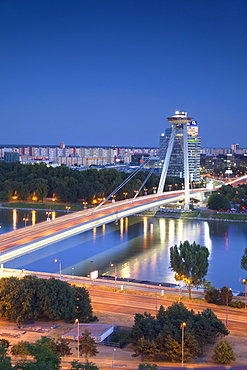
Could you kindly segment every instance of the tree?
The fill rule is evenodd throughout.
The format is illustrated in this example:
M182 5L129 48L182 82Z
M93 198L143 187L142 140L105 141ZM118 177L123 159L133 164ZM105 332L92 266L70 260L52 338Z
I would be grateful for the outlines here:
M0 347L0 370L7 370L12 369L11 362L11 358L7 356L7 351L5 347L1 346Z
M70 363L71 365L71 366L70 370L77 370L81 369L86 370L99 370L99 368L92 362L86 361L86 363L84 364L79 363L79 361L77 360L75 360Z
M184 241L186 242L180 243L179 249L177 245L170 247L170 267L175 273L175 279L184 281L189 293L189 298L191 298L191 291L193 287L197 287L203 283L203 279L207 273L208 267L208 262L209 252L207 248L196 243L190 244L189 241Z
M57 353L61 355L62 356L70 356L72 354L71 349L70 345L69 347L70 342L69 340L62 338L60 338L55 341L54 339L54 346L53 346L55 353Z
M10 346L10 342L6 339L2 338L1 340L0 338L0 347L8 348Z
M75 317L81 322L91 322L97 320L97 317L93 315L93 313L90 296L89 297L89 292L83 287L78 287L74 285L72 287L74 293L75 299Z
M223 340L215 347L214 352L212 358L216 363L223 364L230 364L231 361L235 361L236 359L235 353L234 352L231 346L228 341L224 340Z
M24 341L19 341L19 342L13 345L12 344L11 350L11 354L14 356L18 356L26 358L30 353L29 350L28 346L28 342Z
M134 354L131 356L136 357L141 356L141 360L143 361L145 359L153 360L155 358L156 348L155 342L154 340L146 339L143 337L141 337L137 342L136 347L135 345Z
M91 356L96 356L96 355L98 352L95 341L95 339L90 336L91 333L87 330L85 330L82 334L82 336L80 340L79 341L79 352L81 356L84 354L85 354L85 361L87 361L88 357Z
M221 194L215 193L214 193L209 197L208 202L208 208L214 210L226 210L230 209L230 205L229 201L226 196Z
M247 270L247 248L245 248L244 253L241 259L241 269Z
M54 370L59 370L60 366L61 359L59 354L54 352L52 348L52 339L45 336L42 336L40 340L38 340L34 343L28 343L28 348L30 355L34 356L35 362L37 365L42 366L41 369L46 369L47 366Z

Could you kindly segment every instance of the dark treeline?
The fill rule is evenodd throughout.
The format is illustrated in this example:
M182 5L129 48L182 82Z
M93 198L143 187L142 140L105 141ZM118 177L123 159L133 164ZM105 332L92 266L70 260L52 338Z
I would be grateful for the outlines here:
M95 199L107 197L130 175L123 172L119 172L114 169L90 169L82 171L73 170L65 166L50 167L43 163L32 165L24 165L17 163L0 162L0 200L5 201L10 200L12 196L16 196L16 199L27 201L33 199L34 195L38 202L47 197L54 197L59 201L67 203L76 203L81 200L90 203ZM139 189L147 177L148 172L141 171L116 193L116 200L124 199L125 197L132 198ZM156 174L152 174L148 179L140 194L146 193L151 194L157 189L159 178ZM174 185L174 188L181 188L182 179L167 179L167 184Z
M24 165L17 163L12 163L0 162L0 200L6 201L10 200L12 196L16 196L18 200L30 200L35 196L38 201L42 201L45 197L54 197L61 202L75 203L83 199L90 204L94 199L106 197L122 183L129 175L123 172L119 172L114 169L90 169L82 171L73 170L65 166L49 167L46 164ZM135 193L140 187L148 174L145 172L139 172L136 176L127 183L116 195L116 200L125 199L123 193L128 193L127 197L133 197ZM157 187L159 178L156 174L152 174L145 185L146 192L152 193L154 187Z

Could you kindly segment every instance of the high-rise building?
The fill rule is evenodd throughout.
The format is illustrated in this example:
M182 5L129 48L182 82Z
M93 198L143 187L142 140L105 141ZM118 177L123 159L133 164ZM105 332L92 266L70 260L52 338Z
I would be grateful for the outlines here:
M190 180L191 181L200 182L200 154L201 140L198 134L198 126L196 121L192 121L187 124L188 155L188 159ZM183 156L184 151L183 136L183 125L176 125L175 130L175 136L171 155L168 169L167 176L184 178L184 160ZM164 160L168 146L172 131L172 127L166 128L165 135L163 132L160 137L160 152L161 164Z

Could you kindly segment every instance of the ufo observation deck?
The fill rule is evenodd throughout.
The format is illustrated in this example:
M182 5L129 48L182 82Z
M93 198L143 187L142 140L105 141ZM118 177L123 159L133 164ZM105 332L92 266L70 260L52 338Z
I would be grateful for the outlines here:
M187 116L187 112L182 112L176 111L174 116L173 116L167 118L168 122L169 122L175 125L181 125L186 124L194 120L193 119L193 118Z

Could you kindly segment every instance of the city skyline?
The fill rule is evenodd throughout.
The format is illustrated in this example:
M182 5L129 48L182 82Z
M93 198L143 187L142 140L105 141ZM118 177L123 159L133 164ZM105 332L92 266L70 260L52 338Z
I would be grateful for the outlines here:
M1 59L1 86L0 99L1 145L55 145L61 141L74 146L158 147L160 134L169 126L166 118L178 110L185 111L198 122L201 147L228 147L235 142L244 149L247 132L243 109L247 99L247 72L246 68L247 46L247 2L239 0L198 1L168 0L119 0L74 0L26 1L8 0L0 3Z

